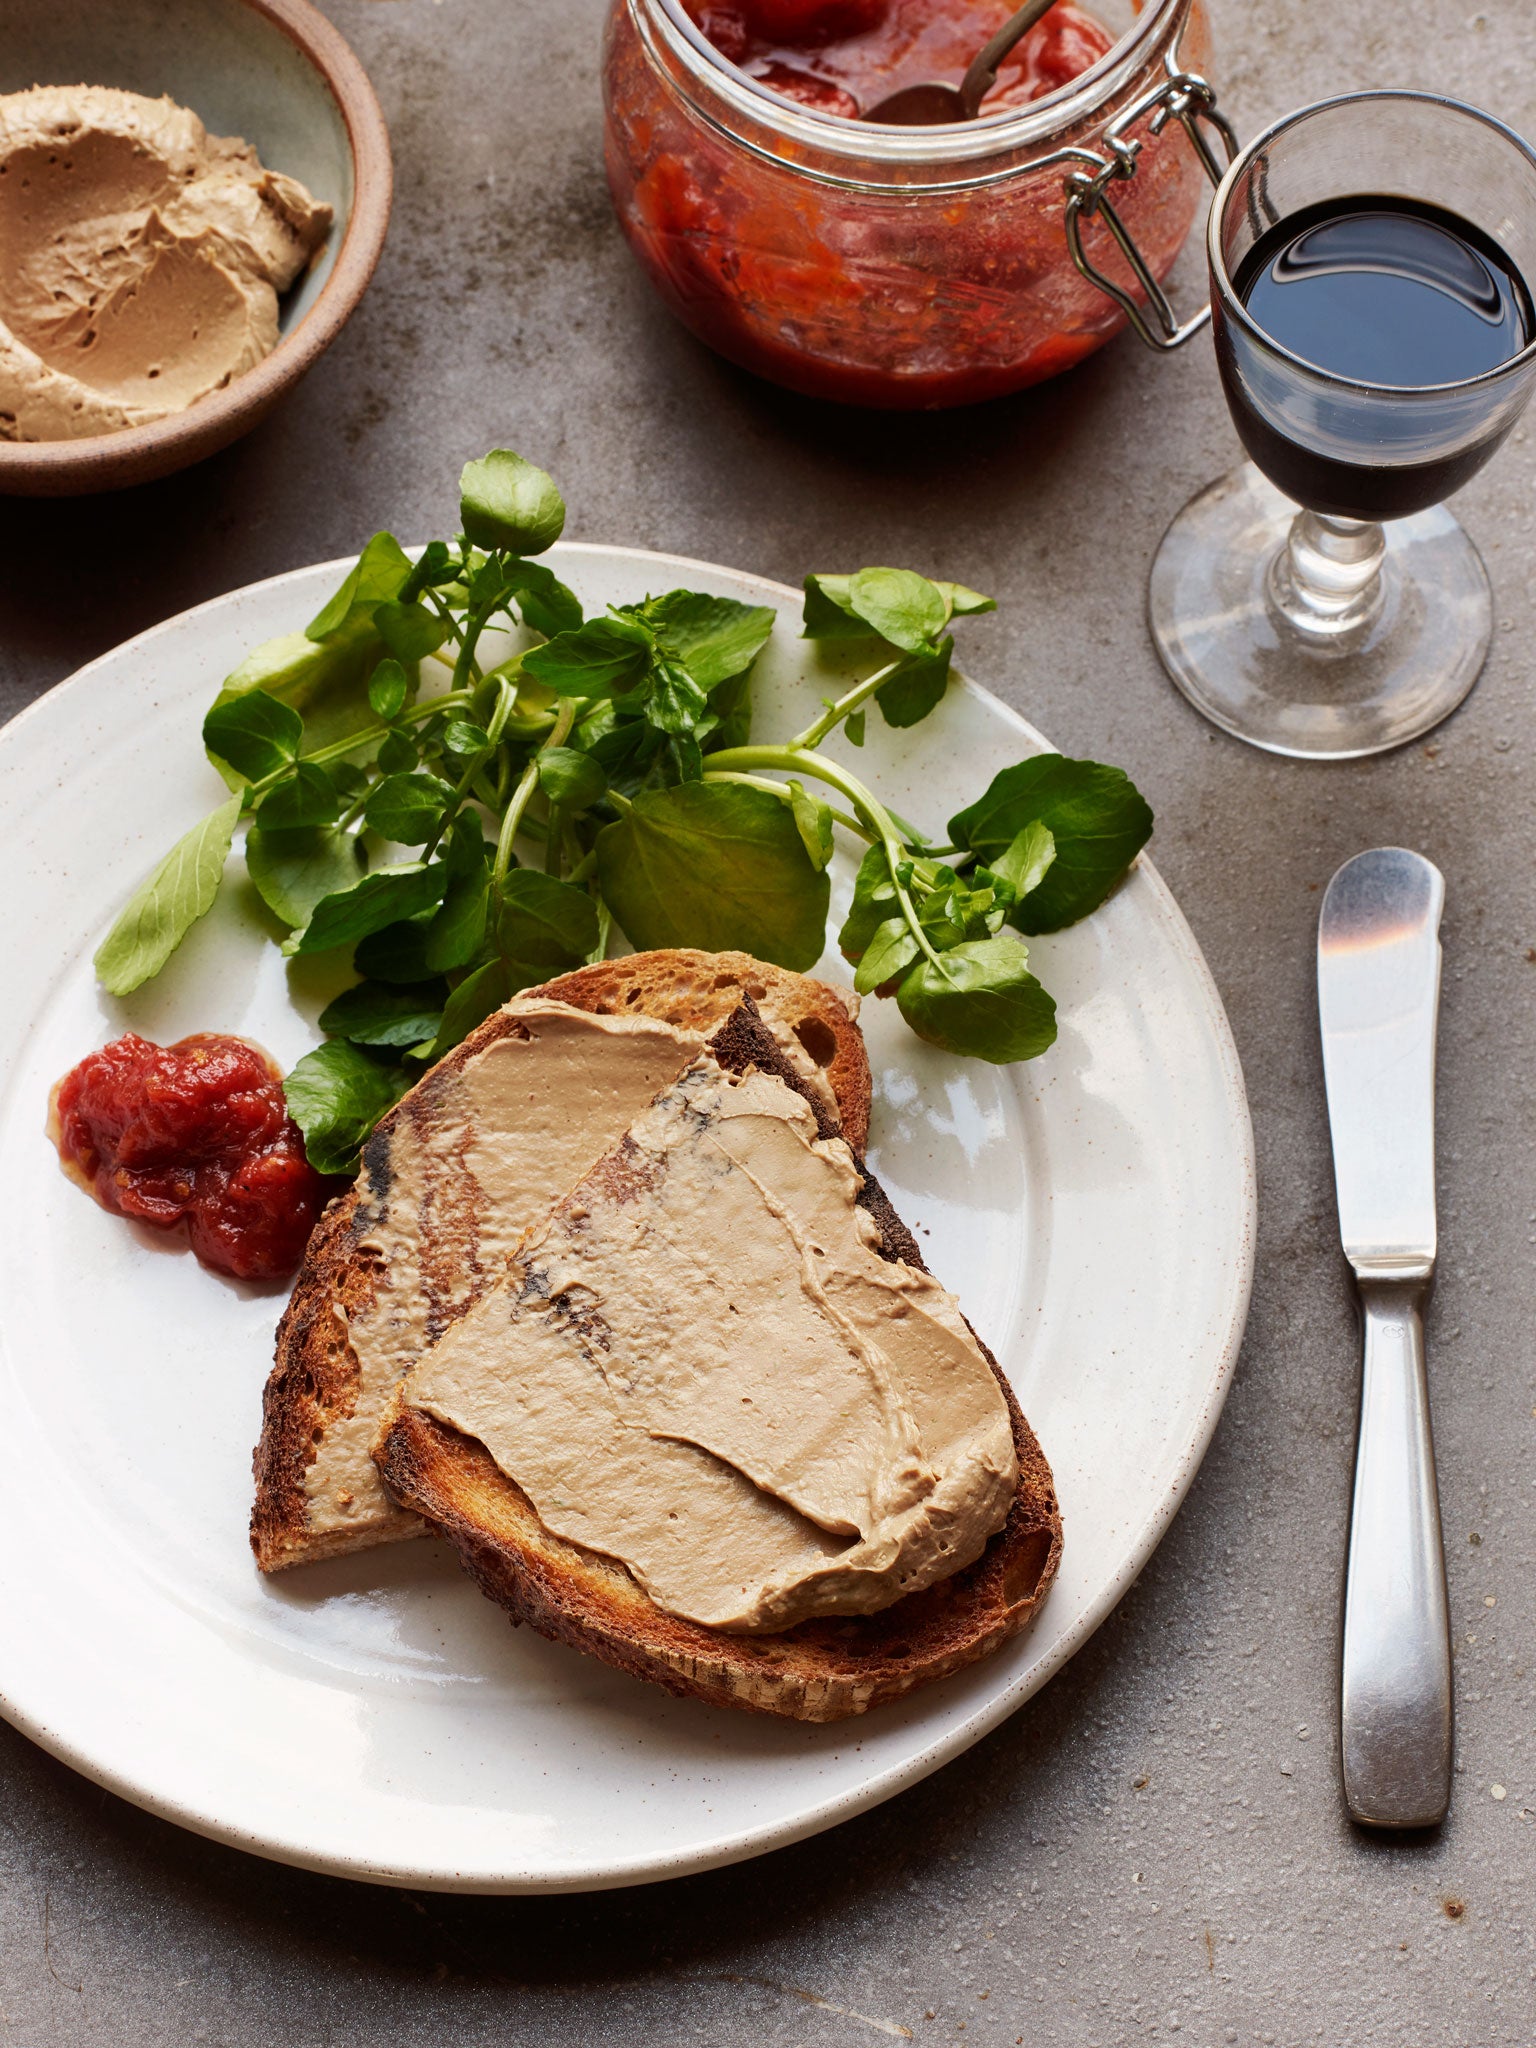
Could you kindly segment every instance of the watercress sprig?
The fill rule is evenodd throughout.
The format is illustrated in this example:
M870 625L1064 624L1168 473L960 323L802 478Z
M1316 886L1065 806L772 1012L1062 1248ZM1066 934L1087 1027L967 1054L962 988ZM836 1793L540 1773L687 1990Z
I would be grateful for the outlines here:
M213 897L241 821L247 871L290 958L349 951L356 979L320 1016L327 1040L288 1077L288 1101L317 1168L349 1172L373 1123L415 1079L512 994L604 954L617 932L634 945L740 949L793 969L810 969L825 948L837 832L864 848L838 941L862 992L893 996L917 1036L960 1053L1000 1062L1036 1056L1055 1038L1054 1003L1030 970L1023 937L1072 923L1105 900L1150 834L1152 813L1121 771L1048 754L1004 768L936 843L886 805L823 744L836 733L862 748L871 705L892 728L916 726L940 705L951 681L954 622L995 609L991 599L963 586L883 567L806 578L802 630L851 658L858 677L787 741L753 740L752 667L776 620L772 608L678 589L590 617L541 556L561 534L566 509L550 477L511 451L496 450L461 473L459 534L411 554L379 533L307 630L258 647L225 682L203 722L204 745L232 795L180 841L132 898L96 956L103 984L123 995L158 973Z

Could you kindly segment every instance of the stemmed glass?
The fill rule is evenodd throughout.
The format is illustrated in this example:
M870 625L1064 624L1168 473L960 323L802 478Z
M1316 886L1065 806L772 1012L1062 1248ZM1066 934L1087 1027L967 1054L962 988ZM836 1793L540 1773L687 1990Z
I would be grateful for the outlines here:
M1439 500L1471 479L1513 427L1536 377L1536 339L1493 369L1460 383L1399 387L1354 381L1307 362L1270 339L1245 308L1233 283L1249 250L1276 224L1331 201L1393 197L1454 213L1499 247L1530 290L1536 287L1536 151L1488 114L1436 95L1385 91L1353 94L1311 106L1272 125L1233 160L1213 201L1207 237L1216 356L1235 425L1251 460L1201 491L1172 521L1153 565L1149 596L1151 632L1174 682L1215 724L1260 747L1289 756L1357 757L1404 743L1439 723L1471 689L1486 656L1493 619L1487 574L1475 546Z

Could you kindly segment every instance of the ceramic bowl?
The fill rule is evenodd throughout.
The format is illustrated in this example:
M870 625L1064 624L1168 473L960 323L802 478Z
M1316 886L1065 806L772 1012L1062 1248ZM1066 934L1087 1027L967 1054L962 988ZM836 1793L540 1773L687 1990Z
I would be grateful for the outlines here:
M242 136L256 148L264 164L299 179L335 212L331 234L316 263L282 303L280 340L272 355L175 417L109 434L68 441L0 443L0 494L52 496L119 488L169 474L213 453L252 428L334 340L367 287L381 250L389 217L392 177L387 129L371 84L345 40L308 0L112 0L106 6L60 4L62 0L4 0L4 34L0 38L0 94L39 84L99 84L177 100L197 113L211 134Z

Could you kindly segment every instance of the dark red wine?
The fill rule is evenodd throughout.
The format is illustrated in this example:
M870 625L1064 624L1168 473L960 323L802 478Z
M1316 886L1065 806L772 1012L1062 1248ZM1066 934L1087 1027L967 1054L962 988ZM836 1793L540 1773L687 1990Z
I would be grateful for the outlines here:
M1315 369L1369 388L1369 395L1338 391L1325 398L1225 322L1218 323L1218 352L1237 428L1254 460L1284 492L1314 509L1367 518L1395 518L1437 502L1472 476L1509 425L1491 400L1485 417L1464 391L1438 399L1428 387L1462 386L1517 356L1536 336L1536 315L1526 283L1497 244L1468 222L1429 204L1365 195L1344 197L1290 216L1267 231L1246 254L1232 279L1238 297L1265 336Z
M1235 280L1239 298L1271 339L1320 369L1367 384L1408 389L1461 382L1495 368L1528 345L1534 327L1526 284L1493 242L1463 220L1438 209L1385 198L1339 200L1282 221L1250 250Z

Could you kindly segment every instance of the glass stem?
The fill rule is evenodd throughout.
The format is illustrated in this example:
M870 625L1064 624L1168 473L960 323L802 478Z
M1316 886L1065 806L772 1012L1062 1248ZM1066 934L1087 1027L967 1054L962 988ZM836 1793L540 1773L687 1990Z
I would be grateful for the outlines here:
M1285 546L1275 555L1269 570L1269 599L1280 620L1314 645L1347 650L1365 634L1381 613L1385 593L1381 570L1387 544L1380 524L1301 510L1292 523Z

